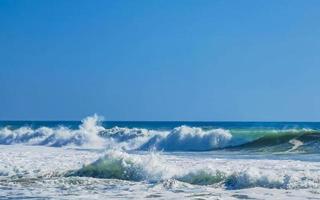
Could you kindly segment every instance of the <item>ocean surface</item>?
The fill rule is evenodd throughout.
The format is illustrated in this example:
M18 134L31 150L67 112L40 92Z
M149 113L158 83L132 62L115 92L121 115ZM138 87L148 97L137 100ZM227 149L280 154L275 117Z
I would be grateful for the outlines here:
M0 199L181 199L316 199L320 199L320 123L310 122L122 122L102 121L99 116L95 115L86 118L81 121L0 121Z

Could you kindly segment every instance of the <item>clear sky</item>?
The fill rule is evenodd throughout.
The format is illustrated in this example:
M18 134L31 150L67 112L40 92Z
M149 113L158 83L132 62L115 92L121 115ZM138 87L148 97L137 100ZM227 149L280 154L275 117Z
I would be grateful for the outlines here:
M261 0L156 0L118 1L74 0L0 0L0 120L33 120L80 119L95 112L104 116L106 120L211 120L316 121L320 121L320 0L271 0L267 1Z

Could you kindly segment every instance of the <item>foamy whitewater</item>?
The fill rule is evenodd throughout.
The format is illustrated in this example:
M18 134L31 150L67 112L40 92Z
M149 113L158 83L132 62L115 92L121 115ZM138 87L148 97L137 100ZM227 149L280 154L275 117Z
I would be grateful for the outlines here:
M315 199L320 196L320 123L295 123L211 122L104 122L101 117L95 115L86 118L80 122L0 122L0 199L125 199L129 198L138 199L150 198L167 199Z

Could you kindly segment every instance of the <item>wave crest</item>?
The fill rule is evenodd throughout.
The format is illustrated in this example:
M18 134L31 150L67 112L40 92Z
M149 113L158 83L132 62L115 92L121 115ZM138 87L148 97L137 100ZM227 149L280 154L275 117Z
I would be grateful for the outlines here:
M80 169L69 173L67 176L78 176L135 181L161 182L165 182L169 180L174 180L195 185L211 185L217 187L223 187L227 189L240 189L256 187L284 189L305 188L320 188L320 181L318 171L301 171L291 170L285 171L271 168L266 170L264 166L257 167L253 166L242 167L244 166L234 167L212 166L205 163L195 166L183 167L183 163L179 166L169 162L162 156L158 153L153 152L147 155L135 155L113 150L109 152L103 157L91 164L87 165Z
M84 167L76 171L69 174L69 176L79 176L100 178L117 179L125 180L138 181L147 180L152 182L156 182L161 180L170 178L174 173L171 169L166 166L160 156L156 153L152 153L145 156L131 155L121 151L115 150L109 150L105 156L99 159L91 164Z
M206 131L200 128L191 127L185 126L174 128L171 132L164 134L159 134L154 136L146 143L139 148L143 150L150 149L154 148L158 150L173 151L201 151L217 149L222 148L227 146L230 141L232 137L231 133L229 131L222 129L214 129Z

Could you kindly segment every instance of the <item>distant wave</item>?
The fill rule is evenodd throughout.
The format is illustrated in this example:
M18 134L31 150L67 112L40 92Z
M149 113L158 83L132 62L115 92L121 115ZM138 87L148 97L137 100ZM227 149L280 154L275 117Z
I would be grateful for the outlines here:
M71 176L90 177L108 179L116 179L134 181L165 182L165 185L169 179L196 185L211 185L221 187L221 186L227 189L239 189L255 187L286 189L301 188L320 188L320 181L318 172L310 172L308 175L303 172L280 172L276 170L263 170L256 168L253 166L249 168L234 168L227 170L223 168L211 168L204 165L192 168L187 168L166 163L164 159L157 153L152 153L148 155L135 155L129 154L119 151L109 151L106 155L93 163L85 166L81 169L70 172L65 176Z
M205 131L200 128L183 126L175 128L170 131L164 131L150 130L146 129L114 127L110 129L106 129L100 125L100 116L94 115L84 119L78 129L74 130L62 126L56 128L42 127L37 129L33 129L29 127L23 127L16 129L11 129L7 127L0 129L0 144L7 144L45 145L47 146L60 147L69 145L78 146L88 146L130 150L144 150L155 149L167 151L200 151L226 147L232 136L229 131L221 129L216 129Z
M310 153L319 152L320 140L320 131L310 129L262 130L255 130L251 129L239 130L211 129L204 129L197 127L180 126L169 130L152 130L141 128L128 128L122 127L104 128L101 124L101 117L94 115L82 120L82 124L76 129L72 129L63 126L55 127L42 127L35 129L26 126L14 129L10 127L5 127L0 129L0 144L4 144L9 145L13 144L36 145L43 145L55 147L69 146L88 147L111 149L134 150L144 150L181 151L208 151L220 149L224 149L232 151L240 151L238 150L269 152L282 152L286 153L301 152Z

